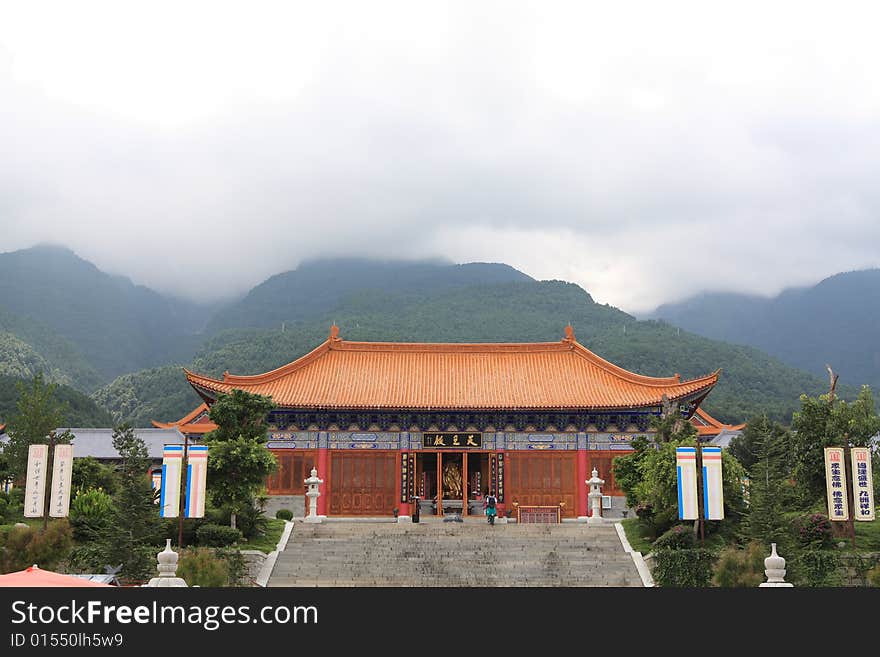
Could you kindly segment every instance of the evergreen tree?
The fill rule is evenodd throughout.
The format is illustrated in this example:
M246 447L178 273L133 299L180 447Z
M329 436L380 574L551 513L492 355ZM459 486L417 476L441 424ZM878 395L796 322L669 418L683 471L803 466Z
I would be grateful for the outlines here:
M49 442L49 437L63 422L67 407L58 401L55 395L57 385L45 382L42 372L38 372L30 383L18 382L16 386L19 396L16 413L10 422L8 430L9 440L4 449L9 474L16 482L22 482L26 476L29 446L33 444L45 444ZM71 437L67 431L60 435L53 435L55 444L68 443Z
M112 565L122 564L121 576L133 581L143 580L156 570L155 554L159 539L161 524L158 505L154 503L155 494L148 473L150 461L144 441L136 436L133 429L125 424L114 429L112 443L122 459L118 469L118 488L114 500L114 511L102 544L106 562Z
M789 461L788 433L779 424L771 422L765 415L751 419L741 439L735 439L738 452L750 460L748 493L749 509L744 529L747 536L765 545L775 542L785 549L790 535L783 516L790 486L788 482L791 472ZM733 454L734 445L733 441L730 448Z

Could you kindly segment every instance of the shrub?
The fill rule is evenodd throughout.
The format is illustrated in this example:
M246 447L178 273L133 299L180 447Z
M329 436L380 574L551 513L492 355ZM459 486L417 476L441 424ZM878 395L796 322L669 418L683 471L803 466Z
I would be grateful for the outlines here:
M293 514L291 510L287 509L279 509L275 515L276 519L280 519L289 521L293 519Z
M692 526L682 525L676 525L668 530L658 538L652 545L652 549L687 549L695 547L696 541Z
M113 499L101 489L90 489L88 490L78 490L70 505L70 521L74 537L80 541L93 539L105 528L110 521L113 513Z
M237 529L222 525L204 524L196 531L197 540L200 546L213 547L223 547L231 545L242 539L242 532Z
M45 530L29 526L25 527L13 527L0 535L0 572L11 572L21 570L35 564L44 569L51 570L67 557L72 545L72 531L66 519L52 521Z
M868 571L866 577L869 585L873 587L880 587L880 564L877 564L872 568Z
M23 517L23 510L24 488L13 488L8 493L4 492L0 492L0 523L20 521Z
M189 586L214 587L226 586L229 578L229 566L227 560L217 556L215 550L207 548L191 548L183 551L178 564L177 575L185 580Z
M81 458L74 459L72 473L72 488L76 490L101 489L112 496L116 491L118 482L115 470L112 466L103 464L98 461L93 457L89 456Z
M826 516L820 513L815 513L799 517L796 521L796 529L802 545L813 549L817 549L831 547L833 543L832 523Z
M753 541L744 550L733 547L726 548L720 554L714 571L713 584L719 587L757 587L765 580L764 568L765 550L760 542Z
M810 587L826 587L839 586L841 582L841 563L838 553L832 550L812 549L804 549L792 562L794 577L798 585Z
M703 548L691 548L689 549L662 549L654 552L655 563L653 573L656 583L662 587L707 587L712 579L713 566L718 556L710 550Z

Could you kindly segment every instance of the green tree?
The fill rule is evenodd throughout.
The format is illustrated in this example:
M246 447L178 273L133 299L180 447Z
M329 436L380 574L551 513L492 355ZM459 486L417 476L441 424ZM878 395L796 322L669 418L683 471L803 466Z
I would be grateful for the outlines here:
M790 529L784 517L784 510L790 497L790 487L791 466L788 460L790 436L782 426L769 420L766 415L750 419L744 434L731 442L730 452L749 462L749 509L744 527L746 535L763 545L776 542L784 551L790 544Z
M206 435L206 442L209 446L208 473L207 485L212 501L216 506L230 506L230 527L236 527L236 515L249 505L253 505L255 497L277 465L275 457L265 446L267 429L266 416L275 406L271 398L234 389L230 394L220 396L210 409L210 419L218 425L218 429Z
M110 496L114 495L117 488L117 476L112 466L102 464L93 457L89 456L75 459L73 463L72 476L72 491L85 491L91 489L101 489Z
M118 469L118 489L114 499L114 509L102 541L102 552L107 563L111 565L122 564L121 576L132 581L142 580L155 570L155 549L159 542L161 525L158 506L154 502L154 493L148 472L150 461L144 441L135 435L134 430L126 424L113 429L113 444L121 459Z
M26 476L29 447L34 444L46 443L51 433L61 426L67 409L65 405L58 402L55 394L57 385L45 382L42 372L38 372L29 383L21 382L15 384L18 392L17 412L10 421L8 430L9 440L4 449L8 464L8 471L15 481L22 482ZM56 444L69 442L71 435L67 432L53 437Z
M868 446L880 430L880 419L876 412L872 392L868 386L863 386L857 398L851 403L842 401L832 404L827 394L815 398L804 395L800 396L801 410L793 414L792 426L795 432L791 441L794 464L794 476L802 508L809 508L825 496L825 478L824 447L843 446L847 437L851 446Z

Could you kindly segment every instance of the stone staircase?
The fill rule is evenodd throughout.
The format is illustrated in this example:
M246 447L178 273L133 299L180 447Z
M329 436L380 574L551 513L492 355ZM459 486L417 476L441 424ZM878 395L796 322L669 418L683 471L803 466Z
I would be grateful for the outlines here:
M544 587L643 586L630 554L625 553L613 524L598 526L579 523L545 524L497 524L493 527L480 520L461 523L425 522L414 524L339 521L316 524L296 523L285 550L279 554L268 583L270 587L298 586L359 587L379 586L468 587Z

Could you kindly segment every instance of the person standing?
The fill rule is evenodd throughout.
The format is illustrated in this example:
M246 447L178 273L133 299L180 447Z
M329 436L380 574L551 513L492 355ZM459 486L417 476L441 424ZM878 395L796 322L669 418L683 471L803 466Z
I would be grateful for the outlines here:
M488 523L494 525L495 518L497 514L497 498L491 491L484 501L484 507Z

